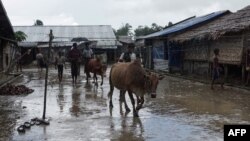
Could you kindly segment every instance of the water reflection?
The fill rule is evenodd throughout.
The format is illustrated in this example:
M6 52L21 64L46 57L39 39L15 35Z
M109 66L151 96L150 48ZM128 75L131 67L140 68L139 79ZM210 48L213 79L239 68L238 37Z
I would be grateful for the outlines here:
M8 96L0 96L0 129L0 140L8 140L13 132L14 131L13 128L15 127L16 123L16 117L18 113L18 111L19 110L20 110L19 105L21 108L21 104L16 103ZM16 110L14 109L18 109L18 110ZM16 114L13 114L14 113Z
M138 117L134 117L136 118L133 118L132 126L133 130L131 131L137 131L137 136L141 138L143 138L144 130L144 128L140 118Z
M113 116L113 108L110 107L109 109L111 122L110 127L110 132L115 136L110 140L137 140L135 141L140 140L138 141L144 140L144 129L143 124L140 118L138 117L129 116L127 115L131 112L123 111L122 104L122 102L118 102L120 103L119 106L120 117L116 118L118 117ZM116 110L115 112L117 112Z
M73 89L72 96L72 107L70 109L71 115L76 116L74 117L79 117L80 111L80 100L81 102L80 95L80 91L77 89Z
M95 90L95 86L93 87L91 83L86 83L84 87L85 89L85 98L87 99L91 99L96 100L97 98L97 90Z
M130 111L126 111L125 109L125 114L122 107L122 103L124 102L119 101L119 110L121 117L127 117L128 113L130 113ZM113 115L113 107L110 107L109 105L109 111L111 118Z
M121 119L119 119L120 124L118 123L116 123L116 119L112 117L111 118L110 130L113 135L114 136L110 139L113 140L126 140L131 141L135 140L137 141L141 141L145 140L144 137L144 128L140 118L138 117L130 117L124 116L126 117L121 117Z
M63 112L63 109L65 105L64 90L64 86L65 85L61 84L59 86L59 91L57 97L57 102L59 106L60 110L60 112Z
M210 89L210 85L206 85L201 83L185 80L181 81L175 78L169 77L168 80L163 81L160 83L158 88L159 98L152 100L149 103L154 110L152 112L158 115L170 115L184 114L188 115L184 120L193 124L212 127L215 130L222 129L223 125L224 124L245 122L249 123L250 115L244 113L249 113L250 106L249 101L250 100L249 93L245 91L232 89L227 87L223 90L219 89L213 90ZM167 84L169 85L169 90L164 86Z
M84 87L86 91L87 92L91 92L91 90L93 86L92 87L91 83L85 83Z

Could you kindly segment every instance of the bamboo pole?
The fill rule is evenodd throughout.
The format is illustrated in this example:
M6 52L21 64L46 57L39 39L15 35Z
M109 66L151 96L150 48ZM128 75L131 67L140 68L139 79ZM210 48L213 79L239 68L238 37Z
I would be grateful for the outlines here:
M45 83L44 98L44 103L43 114L42 119L44 120L45 119L46 111L46 105L47 91L48 76L48 71L49 65L48 62L46 68ZM49 38L49 44L48 57L48 61L50 59L50 55L51 47L53 38L53 34L51 29L50 31Z
M246 53L245 44L245 32L243 32L242 37L242 55L243 57ZM245 82L246 68L245 70L246 66L246 62L245 64L241 63L243 64L242 67L242 81L243 85ZM241 57L241 62L243 62L242 58Z

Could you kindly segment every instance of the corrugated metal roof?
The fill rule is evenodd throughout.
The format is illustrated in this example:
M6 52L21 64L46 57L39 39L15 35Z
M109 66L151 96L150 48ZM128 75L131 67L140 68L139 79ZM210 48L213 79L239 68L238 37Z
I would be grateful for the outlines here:
M110 25L81 25L77 26L14 26L14 31L23 31L27 36L26 40L23 42L49 42L49 37L48 35L51 29L53 32L54 37L53 42L71 42L72 38L81 37L85 37L90 40L93 40L98 41L97 46L111 48L107 46L116 46L116 38L112 28Z
M25 47L33 47L38 45L38 43L34 42L18 42L18 46Z
M174 25L158 32L153 33L145 36L141 38L147 39L148 38L152 38L161 36L165 36L179 31L184 30L186 29L202 23L205 22L206 22L215 18L223 15L224 14L230 12L227 10L223 10L225 11L220 11L211 13L204 16L197 17L191 18L189 19Z
M133 39L132 41L132 36L118 36L118 41L120 41L120 42L129 44L130 43L134 43Z
M118 46L122 44L117 41L113 40L98 40L100 41L95 41L97 42L93 48L110 49L116 49L117 47ZM40 44L33 42L22 42L17 44L22 47L35 47L33 46L42 47L49 47L49 43L41 44ZM74 42L68 41L64 41L60 42L54 42L52 43L52 47L57 47L72 46ZM82 42L76 42L79 44Z

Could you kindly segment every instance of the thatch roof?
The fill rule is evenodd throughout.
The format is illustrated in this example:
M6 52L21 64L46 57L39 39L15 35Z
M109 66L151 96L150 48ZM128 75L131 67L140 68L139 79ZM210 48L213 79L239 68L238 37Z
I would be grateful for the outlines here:
M250 25L250 5L234 13L226 15L211 22L197 28L195 28L191 30L189 30L181 34L175 36L171 38L171 40L180 41L185 41L193 39L210 39L214 40L227 33L230 33L241 32L241 31L249 29Z
M11 23L8 17L5 9L2 3L2 1L0 1L0 18L1 16L0 21L0 38L14 42L16 42L15 40L14 33Z

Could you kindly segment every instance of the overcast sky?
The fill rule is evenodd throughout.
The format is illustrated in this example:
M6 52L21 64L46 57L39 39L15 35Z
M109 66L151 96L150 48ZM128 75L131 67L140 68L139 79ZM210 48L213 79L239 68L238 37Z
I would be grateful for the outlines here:
M151 25L153 22L163 26L167 25L170 20L174 23L195 15L198 16L204 15L215 11L228 10L234 12L245 7L250 4L250 0L1 0L13 25L32 25L37 18L43 21L44 25L112 25L112 27L116 29L127 23L131 24L135 28L139 25Z

